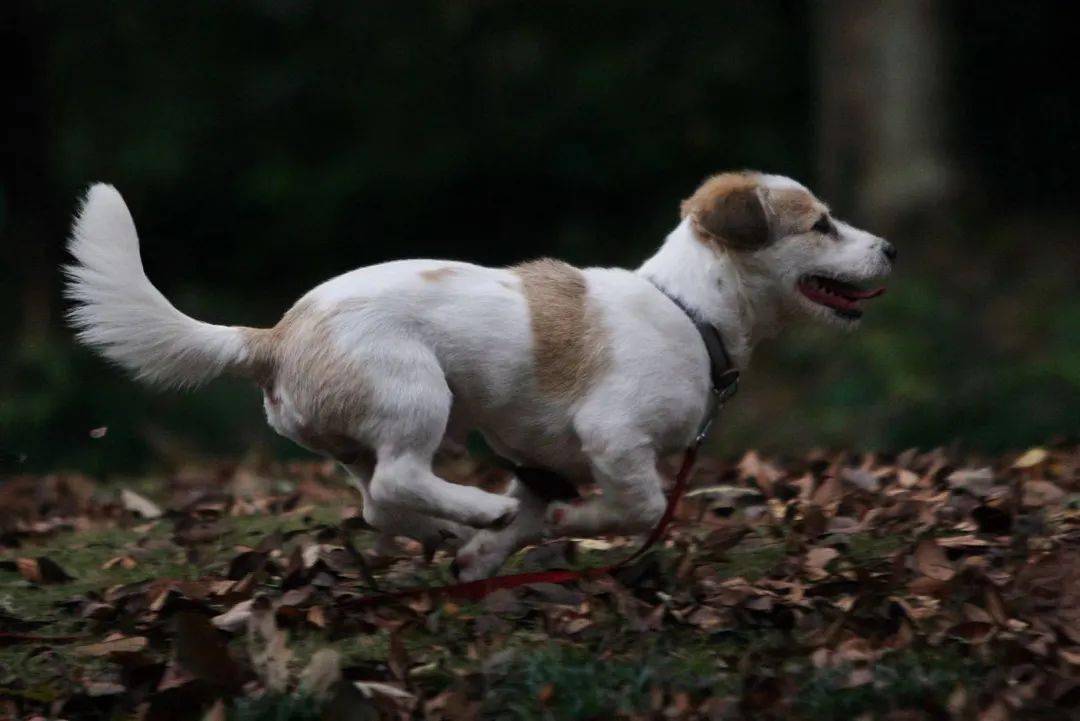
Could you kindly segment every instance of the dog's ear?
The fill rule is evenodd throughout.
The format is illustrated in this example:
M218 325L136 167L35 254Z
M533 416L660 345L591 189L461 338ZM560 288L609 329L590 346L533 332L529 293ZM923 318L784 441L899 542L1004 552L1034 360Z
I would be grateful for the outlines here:
M725 246L738 250L753 250L767 245L769 241L768 219L758 184L744 174L727 173L710 178L688 199L682 203L682 216L690 218L696 231L703 236Z

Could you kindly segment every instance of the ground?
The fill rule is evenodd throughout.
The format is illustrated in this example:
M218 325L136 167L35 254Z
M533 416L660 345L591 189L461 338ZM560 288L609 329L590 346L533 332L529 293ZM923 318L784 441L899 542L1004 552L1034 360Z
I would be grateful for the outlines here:
M10 478L0 490L0 718L179 719L812 719L1005 721L1080 717L1080 448L1059 442L995 459L960 458L940 450L887 456L824 452L783 462L748 453L735 460L703 459L666 541L639 560L611 574L561 585L536 584L468 601L434 592L389 597L386 591L451 584L445 554L428 561L416 545L404 541L397 557L376 556L352 493L330 464L192 465L166 477L98 482L76 474ZM611 538L552 542L515 556L507 570L596 567L628 556L640 539ZM459 458L447 460L443 471L461 481L498 485L501 473Z

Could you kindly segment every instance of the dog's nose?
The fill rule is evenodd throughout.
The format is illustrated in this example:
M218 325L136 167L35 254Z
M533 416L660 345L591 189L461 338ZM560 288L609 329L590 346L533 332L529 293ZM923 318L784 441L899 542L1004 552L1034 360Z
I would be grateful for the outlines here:
M891 243L887 241L882 241L882 251L890 262L895 262L898 252L895 246Z

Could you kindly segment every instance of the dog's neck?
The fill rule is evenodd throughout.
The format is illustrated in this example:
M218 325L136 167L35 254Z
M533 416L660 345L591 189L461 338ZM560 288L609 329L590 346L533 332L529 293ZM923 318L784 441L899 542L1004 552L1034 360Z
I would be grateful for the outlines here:
M688 219L684 219L667 237L660 249L638 269L638 273L681 301L701 320L713 324L719 331L733 363L740 369L745 367L756 343L777 333L781 324L780 304L767 284L758 281L730 255L699 239L692 228Z

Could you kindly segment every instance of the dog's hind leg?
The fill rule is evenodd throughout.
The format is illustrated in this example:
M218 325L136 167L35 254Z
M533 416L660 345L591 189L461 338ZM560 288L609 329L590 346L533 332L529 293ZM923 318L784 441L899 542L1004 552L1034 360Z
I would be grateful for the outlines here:
M503 527L513 520L518 508L517 499L490 493L474 487L452 484L431 472L431 455L403 454L399 455L380 455L370 486L370 492L376 507L386 506L429 515L477 528Z
M478 528L506 526L514 517L518 507L517 499L487 492L475 487L453 484L435 475L431 469L433 458L445 435L451 409L452 395L435 357L415 357L406 369L397 368L398 386L381 390L373 403L370 439L375 450L376 462L369 488L370 495L375 505L411 511L422 516L431 516ZM385 393L385 403L378 403Z
M430 558L442 546L455 548L463 544L475 532L471 528L446 520L425 516L404 508L375 502L369 490L371 475L370 466L346 465L350 484L360 492L363 500L362 514L365 522L379 533L374 548L377 554L386 556L397 555L398 548L394 538L400 536L415 539L423 545L425 555Z

